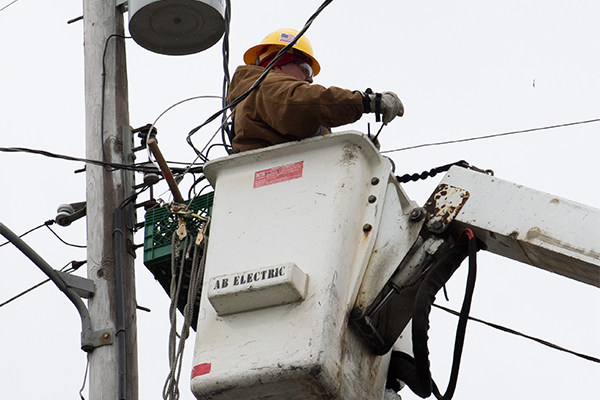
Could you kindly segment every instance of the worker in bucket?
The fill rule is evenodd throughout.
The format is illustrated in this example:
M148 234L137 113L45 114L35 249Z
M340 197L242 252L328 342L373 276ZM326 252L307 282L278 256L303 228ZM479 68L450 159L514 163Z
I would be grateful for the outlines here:
M380 114L385 125L398 116L402 116L404 112L403 104L395 93L389 92L380 93L353 91L335 87L328 88L312 83L321 68L314 56L311 44L305 36L301 36L295 45L277 61L260 85L235 107L233 112L234 130L232 141L233 148L237 152L247 151L330 133L330 128L352 123L361 118L362 114L376 112L378 121ZM272 61L280 50L291 42L299 32L292 29L282 29L269 34L260 44L248 49L244 55L245 65L238 67L231 81L227 100L230 103L247 91L265 71L265 67Z

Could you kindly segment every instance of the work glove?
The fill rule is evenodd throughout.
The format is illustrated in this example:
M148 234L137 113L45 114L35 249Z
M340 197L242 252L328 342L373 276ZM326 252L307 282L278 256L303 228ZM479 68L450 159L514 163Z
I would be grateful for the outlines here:
M396 94L392 92L374 93L371 89L367 89L363 94L363 100L364 112L367 113L374 112L376 115L376 121L380 123L380 116L382 117L383 123L385 126L397 116L403 116L404 112L403 104Z

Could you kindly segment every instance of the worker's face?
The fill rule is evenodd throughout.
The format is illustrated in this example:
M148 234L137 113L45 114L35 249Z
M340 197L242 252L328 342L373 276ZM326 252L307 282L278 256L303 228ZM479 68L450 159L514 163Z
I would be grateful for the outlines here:
M298 79L311 83L313 82L312 71L308 65L309 64L303 63L305 65L300 65L295 62L291 62L280 66L276 68L282 72L295 77Z

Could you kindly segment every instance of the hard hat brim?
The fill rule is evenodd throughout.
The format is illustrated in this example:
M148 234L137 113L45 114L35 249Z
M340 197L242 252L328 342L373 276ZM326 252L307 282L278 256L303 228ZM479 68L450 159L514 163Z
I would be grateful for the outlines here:
M252 47L246 51L243 58L246 65L256 65L256 59L266 51L268 47L276 47L277 51L286 46L277 44L269 43L262 43ZM320 71L320 65L316 59L311 55L297 48L293 50L299 51L306 57L311 60L311 66L315 77Z

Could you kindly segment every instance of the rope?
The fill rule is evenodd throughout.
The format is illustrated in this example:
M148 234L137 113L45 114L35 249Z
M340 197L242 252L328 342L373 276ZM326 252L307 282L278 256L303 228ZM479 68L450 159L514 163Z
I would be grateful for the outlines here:
M171 325L169 340L169 358L170 370L163 389L163 400L178 400L180 395L179 387L185 343L188 337L193 318L196 298L202 287L206 260L206 251L208 243L208 237L204 235L199 244L195 244L189 233L185 238L182 247L175 231L172 242L172 258L171 266L172 276L170 292L171 296L171 304L169 314ZM177 335L177 306L182 286L185 265L185 261L188 257L193 247L193 254L186 303L183 312L184 319L181 333ZM179 265L177 263L181 248L183 250Z
M171 302L169 310L170 328L168 350L170 371L167 377L163 391L163 399L179 399L179 394L178 383L174 379L176 367L176 356L175 352L177 337L177 304L179 297L185 261L185 256L187 244L187 237L183 242L183 246L178 237L177 232L173 232L171 254L171 279L170 292ZM180 259L181 264L178 269L177 262ZM183 255L180 257L182 247L183 247Z

